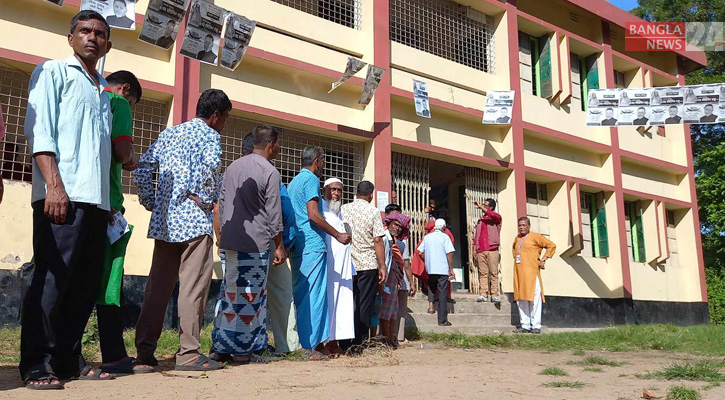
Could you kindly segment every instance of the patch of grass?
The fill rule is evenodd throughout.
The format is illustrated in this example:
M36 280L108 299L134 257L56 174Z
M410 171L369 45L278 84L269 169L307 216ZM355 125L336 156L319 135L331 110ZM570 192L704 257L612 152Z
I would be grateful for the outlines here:
M581 388L585 386L585 383L578 381L570 382L572 381L556 381L552 382L549 382L542 385L546 387L557 388Z
M570 361L566 363L569 365L592 366L602 366L617 367L626 364L625 362L621 362L611 361L599 356L589 356L579 361Z
M18 363L20 360L20 327L12 327L5 325L0 331L0 362L5 363Z
M698 391L694 389L688 388L684 386L674 386L668 390L666 400L699 400L701 399L700 395Z
M539 375L558 376L567 376L568 374L562 369L558 367L550 367L543 369L539 374Z
M636 377L643 379L685 380L693 381L720 382L725 379L725 375L720 371L725 365L725 361L713 360L702 360L695 363L673 364L661 371L649 372L645 374L637 374Z
M585 354L586 353L582 350L575 350L572 354L575 356L584 356Z
M604 370L600 367L588 367L584 368L584 371L591 372L602 373L603 371Z

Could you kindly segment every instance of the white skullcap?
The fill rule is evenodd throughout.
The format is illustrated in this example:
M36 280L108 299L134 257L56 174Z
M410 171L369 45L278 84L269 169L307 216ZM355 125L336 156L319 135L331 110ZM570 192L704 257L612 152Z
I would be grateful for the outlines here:
M324 183L324 184L323 188L328 186L329 185L334 183L338 183L342 185L343 183L340 179L336 178L328 178Z
M446 221L443 219L436 219L435 222L435 226L434 224L435 229L440 230L444 230L446 226Z

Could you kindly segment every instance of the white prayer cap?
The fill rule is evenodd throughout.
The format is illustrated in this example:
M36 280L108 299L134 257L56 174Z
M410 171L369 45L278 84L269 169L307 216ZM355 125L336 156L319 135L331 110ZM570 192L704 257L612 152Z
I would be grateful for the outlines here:
M322 187L326 187L329 185L334 183L338 183L342 185L343 183L340 179L336 178L329 178L324 182L324 186Z
M434 226L436 230L444 230L446 226L446 221L443 219L437 219L435 220L435 224Z

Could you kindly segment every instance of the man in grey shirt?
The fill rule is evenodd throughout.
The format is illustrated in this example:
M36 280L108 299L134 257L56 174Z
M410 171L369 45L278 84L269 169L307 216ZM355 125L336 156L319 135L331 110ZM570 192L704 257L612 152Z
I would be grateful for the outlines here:
M221 232L220 248L226 253L226 269L224 275L220 312L216 314L212 351L218 355L231 355L234 361L240 363L250 363L253 352L267 348L268 337L266 323L268 265L270 240L274 240L275 246L273 266L281 265L287 258L282 239L283 225L280 190L280 174L269 161L278 155L280 149L279 132L270 126L259 126L252 131L253 153L236 160L226 170L220 196Z

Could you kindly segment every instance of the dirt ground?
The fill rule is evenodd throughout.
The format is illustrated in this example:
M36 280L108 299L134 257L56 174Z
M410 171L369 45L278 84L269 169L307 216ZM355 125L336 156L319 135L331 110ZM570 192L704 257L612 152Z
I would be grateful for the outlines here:
M506 351L450 349L415 341L394 352L384 351L372 355L321 362L299 361L283 361L265 365L234 366L207 374L174 372L171 359L161 363L163 372L146 375L120 377L112 381L101 382L78 381L68 382L64 391L38 392L23 388L15 365L0 365L0 398L33 399L165 399L261 398L268 399L427 399L448 398L463 399L486 398L499 400L510 399L602 399L613 400L642 398L642 388L652 388L659 396L664 396L668 388L683 382L638 379L633 374L659 370L674 362L681 362L694 359L691 355L657 352L635 353L586 352L586 356L597 355L612 361L626 362L624 366L614 367L601 366L604 372L585 372L583 366L567 365L567 361L577 361L585 357L569 352L548 353L516 350ZM725 399L725 386L703 391L704 382L684 382L686 386L699 389L703 399ZM582 389L550 388L542 385L554 381L579 381L586 384ZM539 375L540 370L551 366L561 367L570 376L556 377Z

